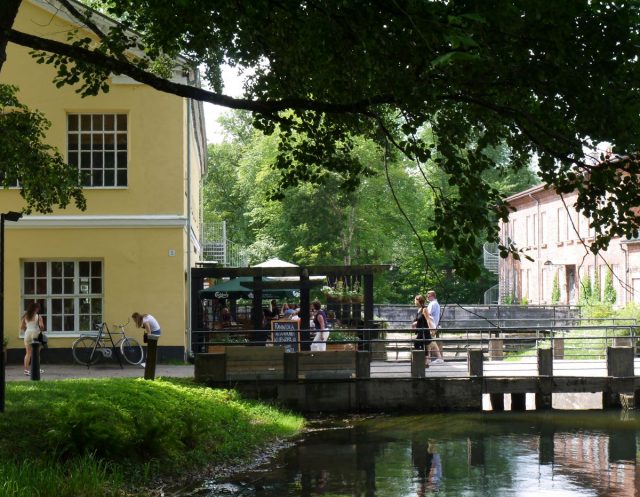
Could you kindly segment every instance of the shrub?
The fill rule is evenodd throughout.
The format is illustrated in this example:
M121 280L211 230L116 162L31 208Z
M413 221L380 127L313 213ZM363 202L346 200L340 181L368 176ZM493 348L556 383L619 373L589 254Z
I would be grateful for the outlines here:
M603 293L603 302L611 305L615 304L617 300L617 295L613 285L613 275L612 271L608 271L605 278L605 283Z
M559 277L557 271L554 277L552 289L551 300L552 304L556 304L559 303L560 299L560 294Z

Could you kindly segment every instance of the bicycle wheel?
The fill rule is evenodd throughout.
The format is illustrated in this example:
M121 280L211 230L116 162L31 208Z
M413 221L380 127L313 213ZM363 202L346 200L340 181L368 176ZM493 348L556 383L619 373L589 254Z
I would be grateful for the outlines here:
M120 343L120 348L122 355L128 363L133 365L137 365L141 363L143 359L143 350L141 346L138 341L132 338L125 337Z
M80 337L73 342L72 349L73 357L77 363L88 366L96 363L99 359L100 353L97 349L94 351L96 344L96 339L92 337Z

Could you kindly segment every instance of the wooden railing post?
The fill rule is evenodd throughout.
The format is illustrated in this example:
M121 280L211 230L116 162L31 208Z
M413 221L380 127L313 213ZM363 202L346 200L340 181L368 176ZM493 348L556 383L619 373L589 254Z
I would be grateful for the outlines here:
M607 366L607 376L614 378L627 377L634 377L634 356L632 347L608 347L606 356ZM607 388L602 394L602 398L603 408L621 407L620 392L614 392L611 388Z
M426 358L424 350L411 350L411 378L425 378L425 360Z
M552 408L553 354L552 349L537 349L539 385L538 386L539 390L535 395L535 401L536 409L550 409Z
M367 351L356 351L356 378L370 378L370 371L371 353Z
M482 377L483 375L483 367L484 357L482 349L469 349L467 358L468 372L469 376Z

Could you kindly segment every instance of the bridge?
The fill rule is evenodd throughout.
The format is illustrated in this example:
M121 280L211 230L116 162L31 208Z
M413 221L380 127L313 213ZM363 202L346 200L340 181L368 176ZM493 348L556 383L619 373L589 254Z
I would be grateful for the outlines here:
M344 350L330 350L323 352L299 351L287 352L283 346L251 346L228 342L214 352L197 354L195 361L195 380L219 387L234 388L249 397L274 400L290 408L304 412L411 411L427 412L455 410L481 410L485 393L489 395L493 410L503 410L505 394L510 396L512 409L525 409L526 393L535 395L537 409L551 409L553 393L601 392L604 407L619 407L622 401L632 403L640 392L640 359L636 357L636 326L634 321L624 324L609 320L588 325L577 323L570 326L515 328L442 329L440 339L446 363L425 368L425 351L412 349L412 336L407 329L386 330L382 335L377 329L340 330L341 335L354 337L337 342ZM211 343L219 345L223 343L214 339Z

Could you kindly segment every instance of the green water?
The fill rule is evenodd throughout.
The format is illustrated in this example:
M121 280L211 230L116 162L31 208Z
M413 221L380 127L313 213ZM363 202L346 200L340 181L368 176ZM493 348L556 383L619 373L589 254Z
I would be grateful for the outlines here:
M640 487L640 474L636 483L637 442L640 424L630 412L574 411L539 413L530 411L526 413L445 414L414 416L384 416L310 423L310 430L301 437L294 446L280 451L266 462L251 470L220 481L208 481L198 485L197 496L283 497L288 496L340 496L419 497L432 495L451 496L633 496Z

